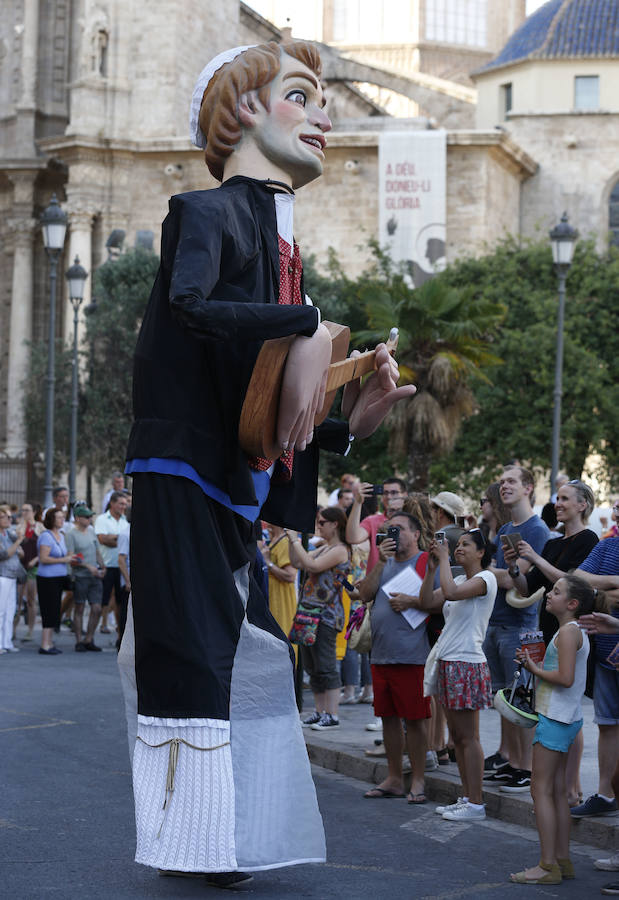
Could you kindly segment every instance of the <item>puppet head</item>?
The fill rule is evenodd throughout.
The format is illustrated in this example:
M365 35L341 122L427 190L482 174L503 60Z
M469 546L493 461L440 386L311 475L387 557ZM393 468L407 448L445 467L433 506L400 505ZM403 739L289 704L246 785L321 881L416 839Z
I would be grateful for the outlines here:
M258 171L236 172L256 177L288 178L295 188L321 175L325 140L322 134L332 127L323 109L324 99L320 83L321 63L317 49L313 44L298 41L279 45L274 42L247 48L238 48L220 55L207 66L198 80L192 105L192 138L197 145L205 148L205 161L212 175L219 181L223 180L224 167L234 152L247 154L248 146L253 154L248 156L250 170L255 159Z

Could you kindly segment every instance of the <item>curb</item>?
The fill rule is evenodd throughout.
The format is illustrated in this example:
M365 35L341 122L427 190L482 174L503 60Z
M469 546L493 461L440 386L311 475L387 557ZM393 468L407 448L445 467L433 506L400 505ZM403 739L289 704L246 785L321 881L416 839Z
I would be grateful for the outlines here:
M307 734L306 743L309 758L311 763L371 784L377 784L387 776L387 766L385 761L368 758L360 751L356 752L313 742ZM529 794L516 796L500 793L499 789L484 787L484 796L487 815L508 823L535 829L533 805ZM572 819L571 840L614 853L619 839L619 816ZM456 801L460 784L454 767L454 774L435 771L425 773L425 793L429 799L438 803L452 803ZM405 774L405 781L410 773L410 768Z

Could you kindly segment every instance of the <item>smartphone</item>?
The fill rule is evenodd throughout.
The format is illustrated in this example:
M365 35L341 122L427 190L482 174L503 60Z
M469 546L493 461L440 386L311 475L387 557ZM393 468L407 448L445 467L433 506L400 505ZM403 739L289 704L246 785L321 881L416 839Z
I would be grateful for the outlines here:
M375 537L375 540L376 546L379 546L382 542L387 536L387 532L378 532Z
M446 538L445 533L444 531L437 531L434 536L437 543L442 544L444 543Z
M355 591L355 587L346 577L342 576L336 576L336 580L348 591Z
M399 546L399 540L400 528L397 526L387 526L386 536L395 542L395 549L397 553Z
M374 496L383 495L384 491L384 486L380 484L374 484L372 487L372 496Z

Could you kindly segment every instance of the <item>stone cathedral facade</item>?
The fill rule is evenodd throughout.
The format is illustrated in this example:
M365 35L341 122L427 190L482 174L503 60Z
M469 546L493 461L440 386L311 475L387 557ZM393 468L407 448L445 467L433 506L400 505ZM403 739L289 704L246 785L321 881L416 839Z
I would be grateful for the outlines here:
M287 31L235 0L4 0L0 28L0 499L9 495L4 473L9 460L24 460L27 450L22 410L23 384L29 373L28 341L45 338L49 306L48 268L38 222L54 191L70 219L64 252L59 264L57 335L68 337L71 326L63 274L77 254L90 274L107 258L106 240L114 228L125 231L125 246L133 246L138 232L152 233L155 251L170 194L214 186L201 154L188 140L188 107L195 79L206 61L225 47L283 39ZM399 28L391 13L407 4L372 4L385 10L380 27L369 29L358 11L367 6L355 0L309 0L307 7L316 8L314 34L293 33L323 41L324 78L333 122L324 177L300 193L296 210L297 237L305 253L320 257L333 245L348 272L358 271L365 261L364 243L377 232L377 144L382 131L441 127L447 129L447 259L482 251L505 233L531 232L542 217L544 182L539 175L545 148L521 125L527 109L514 109L514 134L507 113L495 110L489 95L504 88L499 71L522 62L515 54L493 67L511 33L525 27L525 0L410 0L405 27ZM536 179L537 220L523 209L523 191ZM562 212L560 191L555 190L550 221ZM575 0L549 0L559 12ZM89 277L83 309L91 299ZM25 461L21 497L26 488ZM478 111L478 95L485 99Z

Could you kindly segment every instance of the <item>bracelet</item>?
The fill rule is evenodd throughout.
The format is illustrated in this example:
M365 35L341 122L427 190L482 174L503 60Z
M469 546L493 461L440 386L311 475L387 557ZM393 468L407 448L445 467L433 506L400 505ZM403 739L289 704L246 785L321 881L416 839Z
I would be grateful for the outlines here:
M508 573L510 577L515 578L519 577L520 573L520 570L517 564L511 568L508 568Z

